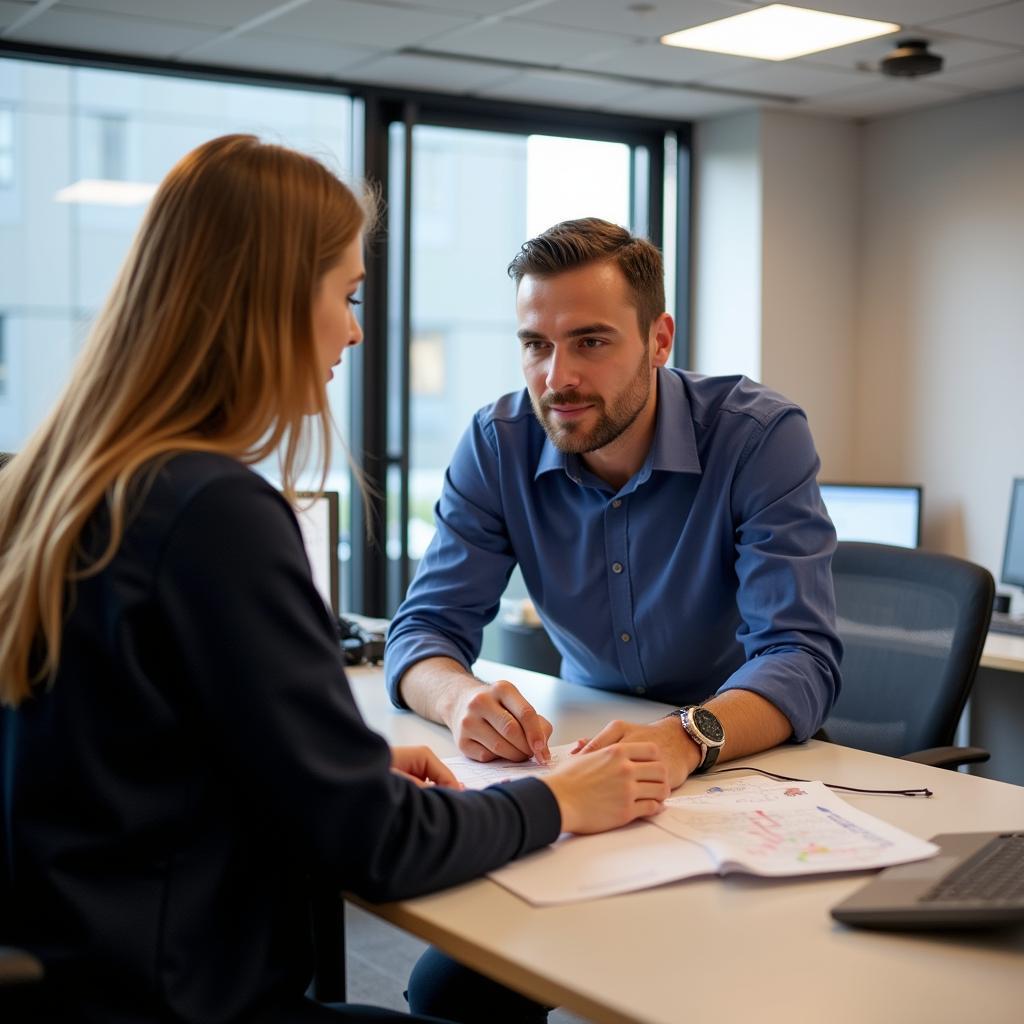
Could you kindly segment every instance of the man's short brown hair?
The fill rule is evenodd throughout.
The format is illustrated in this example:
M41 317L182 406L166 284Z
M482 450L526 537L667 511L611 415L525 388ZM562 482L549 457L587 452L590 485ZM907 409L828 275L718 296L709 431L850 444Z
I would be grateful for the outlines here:
M659 250L647 240L634 236L625 228L597 218L584 218L558 223L524 244L509 265L508 273L518 287L525 276L549 277L596 262L614 262L622 272L636 307L639 326L645 341L649 329L654 320L665 311L665 299L663 261Z

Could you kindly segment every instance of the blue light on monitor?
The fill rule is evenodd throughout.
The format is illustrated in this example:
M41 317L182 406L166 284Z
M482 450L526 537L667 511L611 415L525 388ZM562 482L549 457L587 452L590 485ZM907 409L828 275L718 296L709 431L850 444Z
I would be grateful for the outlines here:
M871 542L913 548L920 545L921 487L915 486L844 484L823 484L819 485L825 506L835 526L839 540Z

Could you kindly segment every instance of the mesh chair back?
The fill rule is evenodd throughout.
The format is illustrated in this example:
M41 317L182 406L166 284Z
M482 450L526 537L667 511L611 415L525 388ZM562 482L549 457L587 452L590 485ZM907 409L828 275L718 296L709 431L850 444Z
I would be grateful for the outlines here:
M956 727L976 674L989 623L995 584L987 570L961 559L925 551L865 543L839 542L833 562L838 628L844 647L841 694L823 729L830 740L844 745L893 756L953 743Z

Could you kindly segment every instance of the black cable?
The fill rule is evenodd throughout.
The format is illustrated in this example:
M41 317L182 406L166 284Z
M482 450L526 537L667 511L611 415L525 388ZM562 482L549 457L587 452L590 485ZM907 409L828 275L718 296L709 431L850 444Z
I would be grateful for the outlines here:
M893 795L913 797L931 797L934 793L928 788L890 790L886 789L865 789L843 785L823 782L828 788L863 794L888 795ZM786 776L751 766L734 766L707 773L704 777L709 778L719 774L736 771L753 771L779 781L806 783L813 781Z

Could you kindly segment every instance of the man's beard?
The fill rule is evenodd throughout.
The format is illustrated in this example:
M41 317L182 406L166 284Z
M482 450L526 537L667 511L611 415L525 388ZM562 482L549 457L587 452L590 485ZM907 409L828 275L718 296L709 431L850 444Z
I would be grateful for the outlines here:
M651 390L651 376L645 348L636 372L608 409L600 396L583 394L571 390L550 393L537 398L530 396L535 414L552 444L564 454L583 454L598 450L612 443L632 425L646 404ZM597 423L586 433L579 422L555 423L551 420L551 407L561 405L579 405L592 404L597 414Z

